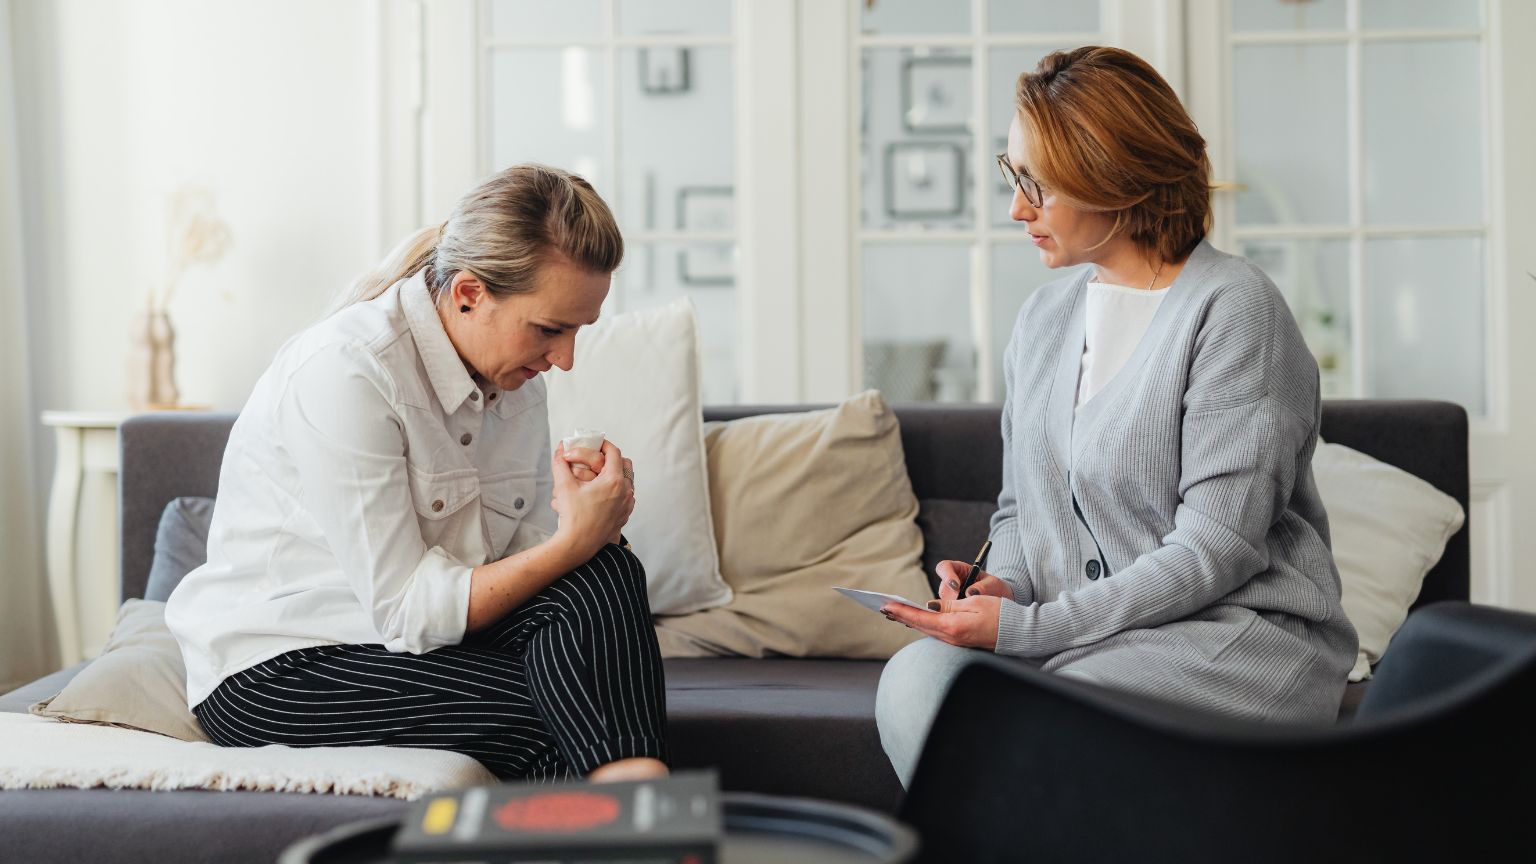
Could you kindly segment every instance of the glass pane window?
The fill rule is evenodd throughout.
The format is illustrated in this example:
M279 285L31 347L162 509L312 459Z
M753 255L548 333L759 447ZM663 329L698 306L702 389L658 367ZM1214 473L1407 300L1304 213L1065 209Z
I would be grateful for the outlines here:
M862 223L865 227L967 227L974 224L971 189L973 176L971 63L969 51L911 48L871 48L864 51L861 153Z
M730 403L739 399L738 325L737 168L735 156L736 68L733 4L724 0L576 0L570 3L494 0L482 6L484 138L482 171L489 173L519 162L537 161L570 170L587 178L614 210L626 239L626 254L605 306L605 314L615 314L687 297L699 316L703 397L706 404Z
M621 185L619 215L625 231L730 231L734 223L734 78L732 50L727 46L646 46L619 51L620 68L634 74L620 74L619 111L621 146L618 156Z
M1239 45L1233 52L1233 77L1236 178L1245 188L1236 193L1237 224L1342 224L1350 218L1348 93L1339 84L1346 79L1346 49L1343 45L1287 45Z
M1367 43L1363 48L1364 217L1368 223L1415 224L1478 223L1483 217L1483 126L1481 106L1481 50L1477 40Z
M704 35L725 35L731 32L733 25L733 4L728 0L617 0L617 14L620 33L624 35L677 34ZM559 0L550 5L558 5L566 0Z
M1232 0L1230 8L1231 29L1236 32L1293 31L1316 31L1343 30L1346 26L1346 0L1309 0L1303 3L1292 0Z
M969 295L971 251L969 245L865 243L862 254L864 386L881 390L889 402L966 401L975 398L975 354L971 328Z
M1490 126L1485 111L1483 4L1390 0L1291 3L1274 0L1228 0L1231 124L1230 172L1240 185L1228 213L1242 253L1271 275L1283 293L1318 363L1324 397L1429 398L1459 402L1475 417L1490 412L1483 345L1488 303L1486 149Z
M532 41L567 38L584 39L599 38L602 33L602 0L562 0L556 3L545 0L493 0L488 4L490 36L500 38Z
M1092 33L1100 30L1100 11L1098 2L1063 2L1059 0L989 0L987 10L988 32L1001 34L1040 33Z
M739 399L737 345L737 293L733 288L737 250L734 244L635 243L626 248L626 258L615 278L622 288L615 311L623 312L663 305L684 296L693 304L697 317L700 347L701 397L705 405L733 403Z
M1360 0L1362 26L1370 30L1476 29L1482 26L1482 3L1477 0L1370 0Z
M1370 395L1381 398L1441 398L1464 405L1472 415L1485 413L1484 356L1485 333L1483 241L1480 237L1430 237L1369 239L1365 253L1366 308L1370 354L1369 375Z
M877 0L863 4L860 25L864 34L883 34L928 35L967 33L971 28L970 2L934 2L930 0Z
M570 170L588 179L601 194L610 196L608 136L611 106L608 90L607 58L604 52L587 47L501 49L492 53L488 71L492 110L490 116L490 153L493 171L522 162L539 162Z

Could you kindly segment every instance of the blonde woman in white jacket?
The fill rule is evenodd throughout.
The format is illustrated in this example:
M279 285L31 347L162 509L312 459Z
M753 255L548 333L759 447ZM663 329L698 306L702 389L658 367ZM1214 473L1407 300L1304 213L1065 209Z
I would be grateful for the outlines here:
M187 661L189 706L211 739L224 746L389 745L448 749L474 756L502 778L587 776L597 780L657 776L666 772L664 681L640 563L620 542L634 503L633 467L610 442L594 450L551 451L542 371L572 368L576 330L596 320L624 249L610 209L583 179L554 168L520 164L466 194L448 219L410 239L330 317L284 344L241 412L225 453L205 564L187 576L170 599L166 617Z

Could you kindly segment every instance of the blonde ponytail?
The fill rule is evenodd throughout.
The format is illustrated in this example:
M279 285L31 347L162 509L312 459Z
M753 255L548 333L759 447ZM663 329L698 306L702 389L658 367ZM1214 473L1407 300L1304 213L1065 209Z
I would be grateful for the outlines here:
M359 278L342 294L328 314L378 297L394 284L427 268L426 283L434 302L456 272L471 272L494 295L502 296L533 291L538 268L557 256L591 272L612 273L623 259L623 240L611 211L585 179L560 169L534 164L520 164L504 170L464 196L444 223L419 230L398 244L372 272Z
M359 277L338 296L326 314L330 315L354 304L375 299L396 282L415 274L430 261L435 254L438 241L443 229L442 225L424 227L409 235L395 246L373 270Z

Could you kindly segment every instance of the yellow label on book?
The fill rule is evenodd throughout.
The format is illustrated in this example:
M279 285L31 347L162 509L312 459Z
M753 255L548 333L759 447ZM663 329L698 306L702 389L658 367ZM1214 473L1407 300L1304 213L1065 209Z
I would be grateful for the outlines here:
M457 809L457 801L453 798L440 798L430 802L425 812L422 823L422 830L428 834L439 834L446 833L453 826Z

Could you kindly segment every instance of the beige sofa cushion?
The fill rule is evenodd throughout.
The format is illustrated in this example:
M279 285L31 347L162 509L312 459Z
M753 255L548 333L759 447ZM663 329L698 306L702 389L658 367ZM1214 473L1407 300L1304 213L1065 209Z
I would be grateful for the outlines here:
M922 535L914 520L919 509L906 470L897 419L877 391L866 391L831 409L795 414L766 415L707 425L705 432L712 514L722 573L735 594L729 605L692 614L657 618L657 631L665 657L692 657L721 655L886 658L919 635L864 609L831 590L835 585L900 594L921 602L932 595L921 568Z
M30 707L31 714L69 721L117 726L153 732L187 741L208 741L186 703L186 672L179 647L164 622L164 602L130 599L121 606L114 629L101 655L78 673L59 693Z

